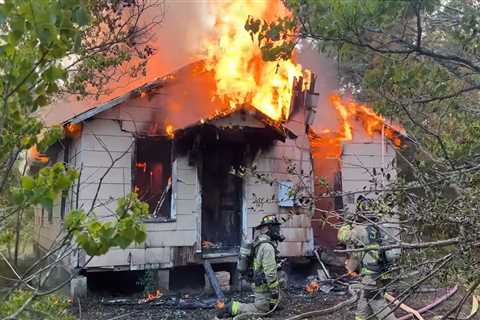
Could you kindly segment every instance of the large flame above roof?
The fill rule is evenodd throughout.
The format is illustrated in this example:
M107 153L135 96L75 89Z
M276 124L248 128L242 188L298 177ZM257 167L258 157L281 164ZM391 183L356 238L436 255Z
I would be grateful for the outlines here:
M292 85L294 78L302 76L302 67L291 60L271 62L263 62L260 50L244 27L249 15L267 22L279 17L289 14L279 1L251 1L217 2L212 9L215 16L214 36L206 42L207 58L206 69L215 71L216 87L216 96L229 104L231 108L244 104L250 104L275 120L283 120L287 118L290 112L290 105L292 94Z

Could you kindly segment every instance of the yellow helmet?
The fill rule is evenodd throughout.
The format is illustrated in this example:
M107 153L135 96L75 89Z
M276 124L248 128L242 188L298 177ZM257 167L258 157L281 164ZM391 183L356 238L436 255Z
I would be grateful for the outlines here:
M337 237L338 241L342 243L346 243L349 241L352 228L350 225L344 225L338 230L338 234Z

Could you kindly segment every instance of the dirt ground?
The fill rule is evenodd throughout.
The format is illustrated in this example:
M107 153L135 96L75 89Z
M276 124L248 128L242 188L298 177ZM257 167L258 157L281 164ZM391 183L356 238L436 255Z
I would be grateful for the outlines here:
M189 319L194 320L213 319L216 311L210 307L215 303L215 296L196 296L185 294L178 294L162 297L152 302L141 304L135 303L141 296L133 296L117 298L109 298L94 296L80 303L81 307L81 320L117 320L150 319L167 320L174 319ZM304 312L327 308L348 299L348 295L344 291L331 292L327 294L320 291L313 295L307 294L300 288L290 288L282 301L280 309L266 319L278 320L285 319ZM410 306L418 308L424 306L445 293L446 289L439 289L438 291L412 295L408 302ZM329 320L349 320L354 319L354 305L343 309L335 313L310 319ZM462 294L458 293L450 299L433 310L424 314L426 319L431 319L435 316L441 315L448 310L461 298ZM241 299L237 293L229 298L251 301L253 297L247 292ZM78 303L73 305L73 311L80 317ZM395 315L400 316L405 315L404 311L398 310ZM116 300L115 304L109 305L104 303ZM466 312L470 306L470 300L465 308ZM198 308L200 305L205 308Z

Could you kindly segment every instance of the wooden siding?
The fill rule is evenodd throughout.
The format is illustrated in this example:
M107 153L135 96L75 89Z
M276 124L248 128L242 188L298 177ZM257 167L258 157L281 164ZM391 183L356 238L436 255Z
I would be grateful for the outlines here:
M82 135L71 146L69 163L82 170L78 197L79 207L89 210L98 188L98 183L102 180L95 207L95 214L102 220L113 219L117 199L124 196L131 191L131 169L133 157L134 130L129 132L125 129L126 125L135 128L141 122L143 129L151 125L152 111L137 104L123 105L102 113L83 123ZM188 263L187 259L178 259L178 250L192 252L200 250L201 229L201 202L200 187L197 175L197 169L189 164L186 156L176 158L174 162L173 191L172 222L146 222L147 240L142 244L132 246L124 250L116 248L111 250L105 255L93 258L87 267L113 268L118 267L135 269L151 265L170 267L177 263ZM289 218L283 227L284 233L287 238L280 248L282 256L295 256L310 255L313 248L313 235L310 223L311 212L298 210L299 215L291 216L287 214L289 208L279 208L276 200L277 186L248 177L244 182L244 230L250 238L253 229L265 214L279 214ZM308 192L313 192L312 168L309 144L303 128L298 127L296 139L288 139L284 142L278 141L270 148L262 152L256 160L258 171L270 175L272 179L297 182L300 178L311 188ZM77 200L76 185L68 197L69 208L73 208ZM255 199L259 196L272 199L260 208L255 205ZM241 118L222 121L219 125L232 125L239 121L245 124L247 120ZM296 167L297 174L291 174L287 167L293 163ZM262 123L248 122L249 125L262 127ZM43 237L49 236L53 233L41 231ZM53 224L60 231L61 223ZM117 160L111 169L112 158Z
M254 177L248 177L244 187L247 217L247 223L246 236L251 240L253 236L253 228L260 223L263 216L267 214L279 214L288 220L282 226L282 232L287 239L279 247L281 256L298 256L311 255L313 250L313 233L311 225L311 217L314 213L303 209L297 209L299 215L288 215L289 208L278 207L277 198L278 183L270 185L269 181L291 181L296 184L301 180L306 184L309 193L313 194L313 187L312 164L310 152L310 144L306 135L303 120L304 114L300 112L288 124L289 129L293 130L298 137L294 139L288 139L284 142L277 140L270 149L263 151L255 162L257 172L263 174L267 177L267 181L262 181ZM257 201L260 197L265 201L260 206ZM295 166L294 172L288 170Z
M395 149L391 144L388 139L384 138L378 133L370 137L364 134L355 135L352 141L343 144L343 150L341 158L342 186L344 194L344 205L346 210L354 211L355 205L355 200L361 193L370 198L375 198L379 196L373 191L380 189L396 179L395 160Z
M172 264L172 258L171 247L193 247L197 241L197 210L195 200L197 186L196 169L188 165L188 158L179 156L174 162L173 195L172 221L166 222L146 222L147 240L142 245L133 245L125 250L113 249L103 256L93 258L87 267L133 266L133 267L146 264L159 264L164 267ZM112 111L109 111L87 122L82 144L83 170L80 195L80 201L84 207L90 207L93 198L97 190L100 177L103 176L112 162L109 153L115 158L123 156L105 176L98 197L100 203L105 203L96 210L97 215L107 218L112 216L115 205L115 200L131 191L131 168L133 153L133 148L128 149L134 140L132 133L121 131L121 127L116 119L107 119L106 114L116 114Z

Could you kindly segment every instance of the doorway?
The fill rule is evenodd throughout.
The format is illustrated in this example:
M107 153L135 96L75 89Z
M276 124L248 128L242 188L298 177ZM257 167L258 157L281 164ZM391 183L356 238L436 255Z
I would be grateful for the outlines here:
M202 232L202 253L221 252L237 252L240 245L242 229L242 210L243 188L243 179L231 173L232 168L239 168L243 163L244 148L242 144L236 143L219 143L205 146L203 151L201 175L202 195L202 224L201 228Z

